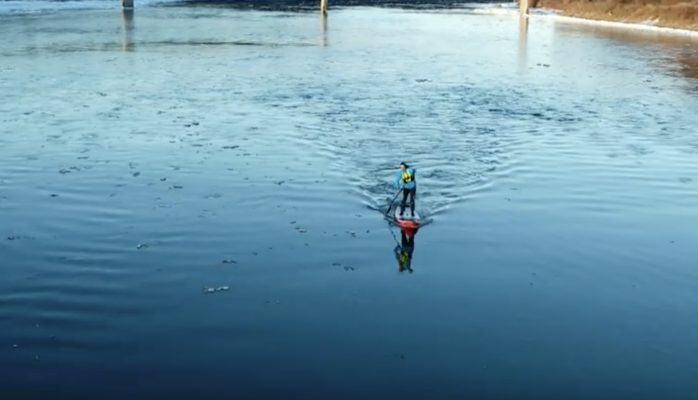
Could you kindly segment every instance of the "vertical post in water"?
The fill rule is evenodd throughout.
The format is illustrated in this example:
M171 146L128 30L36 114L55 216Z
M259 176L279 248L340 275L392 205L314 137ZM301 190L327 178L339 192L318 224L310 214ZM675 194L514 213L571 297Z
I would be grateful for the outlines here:
M520 14L520 16L527 16L530 8L529 0L519 0Z
M326 15L327 13L327 0L320 0L320 11L322 15Z
M125 9L133 9L134 7L134 0L122 0L122 8Z

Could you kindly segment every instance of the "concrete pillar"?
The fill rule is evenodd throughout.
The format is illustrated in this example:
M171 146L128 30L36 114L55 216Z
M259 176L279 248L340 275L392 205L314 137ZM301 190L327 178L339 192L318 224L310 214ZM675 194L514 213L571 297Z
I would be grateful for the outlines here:
M321 0L320 5L320 11L322 15L326 15L327 13L327 0Z
M521 16L528 15L530 4L529 0L519 0L520 14Z
M122 0L122 8L127 9L133 9L134 7L134 0Z

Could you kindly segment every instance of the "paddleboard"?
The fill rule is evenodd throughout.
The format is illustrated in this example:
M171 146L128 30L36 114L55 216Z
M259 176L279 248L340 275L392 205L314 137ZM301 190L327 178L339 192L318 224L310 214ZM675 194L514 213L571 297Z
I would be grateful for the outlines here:
M414 229L419 227L421 223L420 216L415 209L414 216L411 214L408 206L406 206L404 212L402 216L400 216L400 206L398 205L395 210L394 216L394 220L396 224L404 228L409 228Z

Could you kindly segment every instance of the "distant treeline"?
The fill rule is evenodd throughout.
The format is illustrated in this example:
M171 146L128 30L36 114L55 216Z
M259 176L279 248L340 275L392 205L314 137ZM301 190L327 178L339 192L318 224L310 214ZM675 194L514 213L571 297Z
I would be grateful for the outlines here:
M498 4L507 3L507 0L465 0L461 1L447 0L328 0L328 7L372 6L385 7L412 8L417 9L422 8L426 9L462 7L463 3ZM243 8L266 9L282 10L297 9L315 9L319 7L320 0L178 0L173 4L200 5L204 5L217 6L229 8Z
M530 6L558 10L564 15L591 19L613 21L643 23L651 22L659 26L698 30L698 0L529 0ZM503 0L463 0L459 1L449 0L328 0L328 7L370 6L407 8L418 9L453 8L463 7L464 3L498 4L515 2ZM319 7L320 0L177 0L171 5L204 5L231 8L247 8L277 10L313 10Z
M536 6L546 8L559 10L565 15L600 20L641 23L651 22L658 26L687 29L698 30L698 1L694 0L538 0Z

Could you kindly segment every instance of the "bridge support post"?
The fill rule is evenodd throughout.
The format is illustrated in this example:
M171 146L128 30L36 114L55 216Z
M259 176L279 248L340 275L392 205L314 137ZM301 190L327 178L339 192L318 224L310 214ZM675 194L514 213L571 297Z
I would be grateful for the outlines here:
M122 0L122 8L125 9L133 9L134 7L134 0Z
M326 15L327 13L327 0L320 0L320 11L322 15Z
M519 0L519 7L520 15L523 16L527 16L529 12L530 7L530 3L529 0Z

